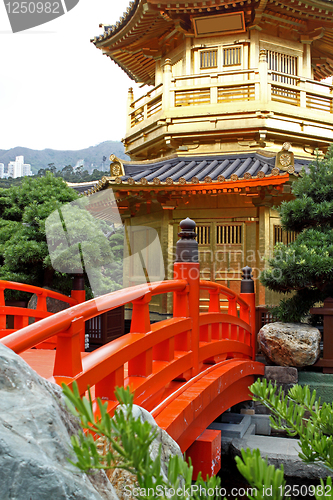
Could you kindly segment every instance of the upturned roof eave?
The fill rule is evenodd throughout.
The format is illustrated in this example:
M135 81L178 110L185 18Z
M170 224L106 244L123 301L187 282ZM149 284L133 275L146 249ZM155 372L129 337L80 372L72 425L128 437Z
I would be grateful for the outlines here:
M184 4L178 0L135 0L116 24L104 27L105 32L91 40L97 48L101 50L113 60L132 80L154 86L154 78L153 74L155 69L154 62L150 61L144 70L137 67L137 57L129 57L125 54L128 48L134 45L139 41L149 40L151 36L156 36L156 32L152 34L146 28L148 18L150 25L156 25L159 33L168 32L170 25L164 18L163 11L167 14L168 21L172 20L169 16L170 12L186 11L191 16L208 14L208 7L213 10L226 3L232 3L227 0L215 0L214 5L201 5L207 2L195 2L190 0ZM281 0L280 4L285 6L288 11L281 16L281 12L277 12L275 16L283 24L285 15L288 15L291 8L299 10L293 16L299 20L299 26L303 22L303 36L306 36L306 24L303 18L304 12L317 11L313 19L309 17L308 22L326 26L326 32L321 40L314 38L313 44L321 53L323 43L329 47L325 52L326 60L333 57L332 31L333 27L333 0L300 0L296 6L292 0ZM260 4L251 8L259 12L259 18L255 17L253 21L254 25L260 24L268 15L265 8L275 8L272 3L265 4L260 14ZM319 80L325 77L327 71L322 64L313 64L314 77ZM141 60L140 68L146 59L143 53ZM233 5L244 2L240 0L234 0ZM200 14L199 7L202 11Z
M132 7L128 7L128 12L124 14L114 26L109 26L111 33L107 31L103 34L93 38L91 41L100 49L111 42L112 45L117 44L127 36L129 30L137 25L140 21L142 14L149 11L151 12L155 11L157 16L162 9L171 10L175 7L189 11L194 9L198 11L197 14L200 14L198 3L194 1L180 2L177 0L160 0L156 1L152 0L134 0ZM301 0L301 2L311 7L333 12L333 0L306 0L306 2ZM214 7L225 3L224 0L216 0L214 3ZM288 0L282 0L282 3L289 4Z
M126 16L122 16L118 22L114 25L110 26L108 30L104 26L105 32L101 35L94 37L91 41L98 48L102 49L107 46L111 45L115 46L115 51L117 45L124 39L128 38L128 33L139 24L140 21L144 12L144 0L134 0L132 9L128 12ZM119 26L116 25L119 23Z
M152 182L143 185L139 182L129 183L120 179L114 179L110 177L103 177L95 187L83 193L88 196L106 189L111 188L117 191L121 190L132 191L158 190L163 191L172 191L176 190L187 191L215 191L228 192L233 191L235 194L243 188L250 188L270 186L281 186L289 181L291 176L288 172L282 174L274 175L257 176L250 179L240 178L235 181L228 179L222 182L218 181L213 181L209 182L201 181L194 183L188 182L184 184L177 182L170 184L162 181L158 186Z

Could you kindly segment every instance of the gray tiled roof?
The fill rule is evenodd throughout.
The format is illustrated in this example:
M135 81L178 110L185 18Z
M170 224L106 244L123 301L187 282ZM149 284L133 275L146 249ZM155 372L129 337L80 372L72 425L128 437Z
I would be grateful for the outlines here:
M231 154L218 156L196 157L192 156L158 160L154 163L144 164L137 164L133 162L124 165L125 175L121 178L125 183L130 177L135 181L139 181L143 178L150 182L157 178L164 183L170 177L175 183L182 179L189 183L193 182L204 181L207 176L213 181L220 180L222 176L225 180L230 179L233 174L233 181L242 178L249 178L256 177L261 172L260 177L272 174L272 171L275 167L275 157L267 157L254 152L253 154ZM303 167L307 167L310 160L298 159L295 158L295 172L299 173ZM285 174L286 170L274 170L273 175Z
M94 181L79 183L73 183L67 182L67 185L72 188L79 193L83 193L82 194L88 190L89 189L93 188L97 185L99 181L97 180L98 181Z

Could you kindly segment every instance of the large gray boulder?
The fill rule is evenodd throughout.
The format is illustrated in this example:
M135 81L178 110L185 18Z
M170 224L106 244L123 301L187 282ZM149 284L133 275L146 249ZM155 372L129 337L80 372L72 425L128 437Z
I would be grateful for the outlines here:
M66 410L63 402L61 389L40 377L18 356L0 343L0 478L1 500L118 500L116 495L104 472L100 471L87 475L82 473L68 462L70 455L70 436L78 430L77 420Z
M284 366L290 366L298 368L313 365L319 356L320 352L320 340L321 336L318 329L306 324L298 323L287 323L275 322L263 326L258 334L258 341L261 349L268 359L277 365Z
M69 307L69 303L50 297L46 297L47 312L56 313L65 309ZM27 308L34 309L38 308L37 307L37 302L38 298L36 294L33 294L29 301L27 305ZM51 289L47 287L43 287L47 290L51 290Z

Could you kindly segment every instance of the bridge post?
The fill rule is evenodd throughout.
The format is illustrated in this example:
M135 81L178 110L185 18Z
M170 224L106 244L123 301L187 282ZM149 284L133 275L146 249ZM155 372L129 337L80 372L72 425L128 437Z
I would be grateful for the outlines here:
M252 359L255 360L256 352L256 339L255 316L255 298L254 281L252 277L252 270L249 266L245 266L242 270L243 273L241 283L241 290L240 297L248 304L249 308L247 316L242 318L242 312L241 315L241 319L243 319L249 323L251 327L251 337L252 355Z
M195 228L197 224L192 220L188 218L180 222L181 232L177 234L181 238L176 244L176 259L174 265L174 279L185 279L188 283L188 301L184 300L184 295L175 293L174 298L174 315L180 316L191 317L192 321L192 328L190 338L190 347L193 357L192 376L195 376L199 371L199 295L200 267L198 259L198 244L195 240L196 236Z
M77 300L78 304L84 302L86 298L84 286L84 274L74 274L73 277L73 285L71 293L71 297ZM80 333L80 348L81 352L85 352L85 324L84 327Z
M53 375L55 377L73 377L81 372L82 372L82 363L80 347L81 333L84 328L84 320L81 316L72 320L70 327L65 331L58 333L57 338L56 354Z
M6 321L7 319L5 305L4 289L2 286L0 289L0 305L2 312L0 315L0 331L2 331L6 330Z

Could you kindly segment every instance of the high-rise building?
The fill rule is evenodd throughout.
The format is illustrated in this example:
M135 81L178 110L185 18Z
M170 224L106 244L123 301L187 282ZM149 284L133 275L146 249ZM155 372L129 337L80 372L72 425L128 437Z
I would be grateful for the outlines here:
M31 165L29 164L25 164L24 161L24 156L17 156L15 161L10 161L8 164L8 177L17 178L17 177L28 176L32 175L31 169Z

